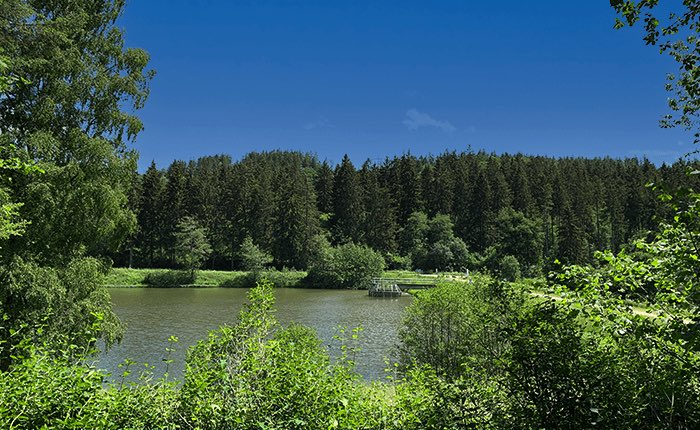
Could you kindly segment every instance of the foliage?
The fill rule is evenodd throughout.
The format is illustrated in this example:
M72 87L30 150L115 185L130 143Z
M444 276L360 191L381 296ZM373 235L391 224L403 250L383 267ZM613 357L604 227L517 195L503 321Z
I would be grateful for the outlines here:
M536 220L526 217L524 213L509 208L501 211L498 216L496 222L498 226L497 237L497 252L501 259L505 258L509 256L515 257L520 266L527 275L534 275L540 265L543 251L544 237L543 231L541 223Z
M192 349L188 356L185 380L181 390L182 405L179 412L186 423L193 423L202 428L286 428L290 429L365 428L369 417L362 407L361 390L355 387L356 376L345 366L331 364L328 355L313 332L307 328L294 325L283 329L278 326L272 310L274 300L269 283L263 281L249 293L249 304L241 311L238 325L222 327Z
M369 287L372 278L380 276L384 268L384 260L379 253L366 246L357 245L350 243L331 249L317 260L310 269L308 275L308 282L310 286L324 288L361 289L365 289Z
M336 167L334 181L332 203L333 201L332 232L335 239L334 244L340 244L352 242L358 243L362 241L363 206L357 171L347 155L345 154L340 164Z
M190 272L193 277L211 251L211 247L206 237L206 230L202 227L191 217L185 217L177 224L177 231L174 233L175 245L174 249L176 261L186 270Z
M13 236L21 235L25 231L28 221L21 219L19 213L22 203L13 202L11 198L7 173L13 171L18 171L23 174L28 174L32 172L41 172L38 168L31 163L21 159L17 155L17 150L16 145L8 141L6 136L0 134L0 171L2 175L0 182L0 241L3 241ZM12 85L20 80L15 76L8 74L6 70L9 68L8 59L2 55L3 51L0 47L0 95L4 94Z
M163 288L177 287L194 284L197 279L196 274L191 271L185 271L170 270L164 271L147 273L143 278L142 283L150 287Z
M0 290L0 314L2 318L0 325L0 369L6 369L14 361L10 358L18 353L15 349L17 339L29 338L38 344L45 343L56 349L63 349L80 353L92 347L97 339L102 339L108 346L120 338L122 330L121 323L112 311L108 292L102 287L104 280L104 270L102 264L95 259L87 258L73 260L63 268L48 268L17 258L8 266L2 268Z
M254 273L258 273L264 270L272 261L272 256L259 248L250 237L247 237L240 246L239 257L242 263L241 264L243 269Z
M432 289L422 291L407 309L399 333L400 343L399 356L404 368L415 362L421 365L428 365L439 375L443 375L449 379L454 379L463 373L465 366L480 367L491 367L489 350L500 348L499 341L495 336L497 319L503 316L503 291L501 285L486 277L473 275L468 282L453 282L441 284Z
M453 230L453 224L448 215L438 214L429 219L425 213L415 212L408 218L406 227L402 232L402 243L403 249L410 257L416 268L431 271L435 270L444 271L463 270L469 265L471 257L466 245L463 240L455 236Z
M410 256L404 256L389 254L385 258L387 264L387 268L391 270L410 270L412 267L412 261Z
M4 90L0 102L0 131L4 146L13 144L20 159L34 161L45 173L41 175L11 175L10 189L14 201L23 203L20 215L29 222L22 237L14 237L5 249L7 255L18 254L29 255L44 262L61 264L80 254L97 255L116 250L122 239L135 225L133 213L127 208L127 194L136 165L134 153L126 148L125 141L133 139L143 126L132 112L142 107L148 94L148 83L153 73L146 70L148 55L140 49L125 49L121 30L114 25L125 3L121 1L81 1L32 2L21 0L9 0L2 3L0 14L0 42L9 60L9 74L18 80Z
M586 304L594 301L608 306L604 309L613 320L622 319L629 310L623 299L631 299L651 303L656 307L659 317L654 325L645 325L635 328L642 340L646 335L656 341L656 346L678 360L681 367L690 369L696 372L700 371L700 337L696 328L700 319L700 302L698 298L698 245L700 241L700 213L698 206L700 195L686 190L685 197L662 194L662 198L670 202L675 214L671 223L662 223L659 232L649 241L640 240L634 245L639 252L632 254L621 252L616 255L609 252L598 254L602 264L599 269L577 266L567 266L558 274L551 275L553 282L575 292L571 299Z
M386 160L383 164L366 163L353 174L348 163L343 168L342 181L331 168L305 153L273 151L249 154L237 162L226 156L205 157L187 162L178 159L161 170L153 164L135 182L140 190L133 195L130 206L138 210L138 233L127 249L107 254L119 267L131 263L139 267L177 268L172 257L172 235L178 219L187 213L208 229L207 238L213 248L206 267L219 270L243 269L237 252L247 236L274 258L271 264L278 268L308 269L322 246L320 237L336 245L348 240L341 237L340 226L359 238L354 243L367 245L385 255L411 257L411 269L432 270L488 269L495 273L502 256L515 255L525 276L539 275L555 258L570 263L589 263L595 250L610 249L617 252L639 233L657 227L653 217L666 218L668 214L644 183L664 181L683 186L697 186L699 179L685 176L685 168L697 168L696 162L682 161L657 167L647 160L627 159L558 159L505 154L499 156L483 153L447 153L434 157L405 157ZM343 200L337 213L328 212L334 182L360 194L355 206ZM452 224L452 237L445 236L447 226ZM413 204L405 218L398 214Z
M7 427L13 429L95 428L106 429L138 428L161 429L176 429L174 416L178 396L173 384L165 381L154 381L141 379L139 384L121 387L105 382L106 375L101 371L83 362L75 363L73 357L65 357L61 352L34 347L28 347L24 354L25 358L6 372L0 372L0 418Z
M647 316L619 312L610 306L603 308L592 303L575 300L554 301L521 293L522 286L512 287L478 279L472 284L442 286L419 295L409 308L401 333L403 363L429 367L427 372L409 368L406 375L417 390L415 409L426 425L437 421L446 428L470 425L481 428L587 428L591 426L606 428L694 428L700 420L697 411L700 389L697 370L687 361L688 357L670 349L671 344L656 332L660 324Z
M504 280L509 281L515 281L519 279L521 275L520 269L520 265L518 261L514 256L506 255L500 260L499 264L498 273Z

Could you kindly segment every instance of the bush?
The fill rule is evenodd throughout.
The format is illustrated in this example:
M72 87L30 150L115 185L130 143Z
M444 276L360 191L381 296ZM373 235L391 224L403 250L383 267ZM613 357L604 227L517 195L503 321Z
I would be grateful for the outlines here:
M0 371L0 422L5 423L2 428L27 429L134 429L176 429L174 417L177 403L177 391L174 383L160 380L154 382L144 377L137 384L120 387L106 381L108 377L104 372L89 365L83 360L76 361L74 355L67 352L32 346L30 339L25 338L20 343L25 346L24 357L6 372Z
M404 256L389 254L386 258L387 268L390 270L411 270L412 266L412 260L410 256Z
M144 278L143 283L151 287L162 288L180 287L180 286L193 284L196 280L197 275L196 272L190 271L186 271L168 270L170 271L156 272L149 272Z
M225 280L219 284L220 287L229 288L253 288L259 280L266 279L277 288L289 288L302 287L304 283L307 273L302 271L289 271L283 270L281 271L272 271L256 273L257 272L241 272L230 278Z
M454 282L441 284L432 289L422 291L406 310L399 334L399 360L406 369L414 363L421 365L428 365L439 374L451 379L458 378L463 372L465 366L478 367L491 367L493 358L491 351L500 349L503 339L497 334L501 328L500 324L509 306L501 285L484 276L472 275L469 282Z
M179 413L184 420L183 427L194 425L200 428L282 428L286 429L375 428L377 423L367 422L373 414L366 412L363 390L356 385L357 377L350 369L340 364L332 364L326 350L312 330L300 326L280 327L273 316L272 309L274 299L269 282L263 281L249 293L250 303L241 311L238 325L224 327L211 333L208 339L197 344L188 355L185 380L181 390L181 405Z
M421 293L409 307L400 333L402 362L407 370L408 384L415 395L402 400L404 386L397 387L400 403L415 412L416 428L592 428L696 428L700 420L700 381L691 361L684 362L678 346L672 351L655 332L661 323L646 316L627 314L618 318L609 309L603 310L604 319L596 307L581 307L580 303L548 300L523 294L506 284L475 278L473 284L447 284ZM414 369L413 365L430 367Z
M322 288L365 289L369 287L372 278L380 276L384 268L384 260L379 253L366 246L351 244L346 244L332 249L320 256L320 261L315 261L308 273L308 284L313 287Z
M56 350L72 351L76 353L90 349L94 346L96 338L102 339L109 345L119 339L123 328L117 316L113 313L109 292L103 287L104 279L104 266L98 260L91 258L74 259L62 268L43 267L31 262L16 258L7 266L0 269L0 370L8 368L12 361L13 349L17 342L17 332L32 338L36 344L45 344Z
M502 258L499 263L498 271L501 277L502 278L507 281L513 282L521 278L521 274L520 269L520 265L517 259L514 256L508 255Z

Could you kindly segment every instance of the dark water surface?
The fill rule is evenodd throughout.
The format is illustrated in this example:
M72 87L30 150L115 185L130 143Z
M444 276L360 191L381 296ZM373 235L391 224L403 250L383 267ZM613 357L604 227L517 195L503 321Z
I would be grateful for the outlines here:
M171 335L180 338L171 357L175 361L169 365L169 375L180 380L184 367L184 359L187 348L207 336L208 331L217 328L221 325L235 323L241 306L246 303L246 289L198 288L149 289L145 288L110 288L115 313L128 325L122 342L99 356L98 366L111 373L116 380L123 371L117 366L126 359L155 366L154 376L161 376L167 367L163 361L167 356L168 339ZM338 326L347 327L348 337L352 328L359 326L363 327L358 344L361 350L356 357L357 371L369 379L379 379L385 376L385 359L391 356L404 308L412 301L410 296L390 299L368 297L367 291L293 289L275 289L276 318L284 325L294 322L314 328L333 355L339 351L339 343L332 338L338 334ZM132 366L134 370L145 367L141 364Z

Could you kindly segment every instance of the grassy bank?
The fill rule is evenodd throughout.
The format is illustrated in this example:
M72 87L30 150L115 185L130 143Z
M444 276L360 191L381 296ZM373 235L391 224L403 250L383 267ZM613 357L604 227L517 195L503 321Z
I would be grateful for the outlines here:
M106 277L105 285L109 287L171 287L175 286L186 287L198 287L202 288L215 287L250 288L255 285L255 278L251 272L243 271L227 271L199 270L195 280L188 279L187 274L166 269L128 268L112 268ZM307 271L282 271L272 270L260 273L259 278L264 277L270 280L276 287L295 288L306 287L304 279L307 275ZM398 279L424 277L434 280L435 278L448 281L463 278L464 273L418 274L412 271L384 271L383 277Z
M224 271L204 270L198 271L195 280L188 279L187 274L164 269L144 269L114 268L106 275L105 285L109 287L164 287L168 286L195 287L218 287L247 288L255 286L255 277L252 272L240 271ZM303 287L303 280L308 273L304 271L266 271L258 275L262 277L266 277L277 287Z

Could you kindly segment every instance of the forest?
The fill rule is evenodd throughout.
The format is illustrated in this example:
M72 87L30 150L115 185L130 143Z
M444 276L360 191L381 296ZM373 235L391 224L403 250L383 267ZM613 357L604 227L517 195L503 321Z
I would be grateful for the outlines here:
M122 0L0 0L0 427L11 429L465 429L550 429L573 428L697 429L700 424L700 200L697 164L689 158L658 167L643 159L577 159L469 152L417 157L407 154L355 167L347 156L336 165L299 152L255 152L238 161L219 155L137 173L137 154L131 147L144 124L135 113L145 105L154 75L146 50L125 47L124 31L116 24L126 5ZM200 265L215 268L296 268L331 277L340 266L472 272L460 280L448 280L415 295L400 324L395 356L388 360L386 378L367 382L355 370L353 343L361 331L350 328L339 333L337 351L324 344L312 329L298 324L282 325L276 320L274 283L260 277L234 323L216 328L188 351L182 379L154 378L147 367L126 360L122 375L109 375L95 365L96 353L119 342L126 328L114 312L105 280L113 266L196 268ZM700 143L698 128L700 75L699 0L685 0L670 17L655 1L611 1L617 28L635 27L677 67L667 85L669 110L661 125L686 129ZM504 280L504 268L514 266L538 280ZM197 252L177 253L183 238L195 238ZM130 372L142 374L137 383L126 380Z
M697 177L685 175L688 170L698 168L695 162L680 160L672 165L655 166L646 159L594 159L488 154L483 152L447 153L432 157L417 157L407 154L376 164L368 160L357 169L347 156L337 165L321 162L312 154L279 151L249 154L236 163L224 155L205 157L187 162L176 160L164 170L152 164L144 174L135 176L128 204L136 214L137 228L117 252L94 256L111 258L117 266L177 268L174 243L179 221L188 216L204 229L212 250L203 266L221 270L244 269L239 254L246 237L272 256L274 268L308 269L312 251L325 243L365 245L381 253L390 269L419 269L425 271L497 270L505 257L515 257L524 275L537 276L552 268L554 260L578 265L591 262L595 251L610 250L617 252L633 240L655 229L658 222L670 216L651 185L662 183L668 187L697 186Z

